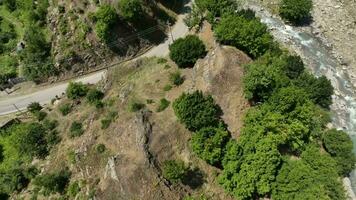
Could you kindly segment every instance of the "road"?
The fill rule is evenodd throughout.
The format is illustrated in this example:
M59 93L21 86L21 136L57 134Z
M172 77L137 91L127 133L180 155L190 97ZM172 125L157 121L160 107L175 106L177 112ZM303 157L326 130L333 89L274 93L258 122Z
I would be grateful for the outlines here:
M18 110L25 110L30 103L34 102L38 102L42 104L48 104L51 100L57 96L61 96L65 91L70 81L67 82L56 84L50 87L30 94L26 94L21 96L11 97L0 101L0 115L5 115L13 113L18 112ZM159 45L154 47L149 51L139 57L154 57L152 56L163 57L169 55L169 46L173 40L178 38L183 37L189 32L183 20L186 14L182 14L178 16L177 21L171 30L172 34L168 34L168 38L164 42ZM108 71L104 70L95 73L72 80L71 81L77 82L81 82L90 84L94 84L100 81Z

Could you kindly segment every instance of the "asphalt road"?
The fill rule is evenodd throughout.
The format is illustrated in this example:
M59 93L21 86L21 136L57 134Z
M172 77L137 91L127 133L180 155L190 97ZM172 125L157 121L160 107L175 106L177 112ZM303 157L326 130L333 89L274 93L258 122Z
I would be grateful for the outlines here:
M25 110L30 103L34 102L38 102L42 104L48 104L51 100L57 96L61 96L65 91L70 81L67 82L56 84L48 88L29 94L25 94L25 95L7 98L0 100L0 115L4 115L17 112L19 110ZM168 33L168 37L166 41L157 46L156 46L149 51L139 57L154 57L152 56L162 57L167 56L169 52L169 46L173 40L178 38L183 37L188 33L188 29L183 21L185 15L179 15L176 23L172 28L170 33ZM77 82L81 82L85 83L94 84L100 81L108 71L104 70L95 73L72 80L71 81Z

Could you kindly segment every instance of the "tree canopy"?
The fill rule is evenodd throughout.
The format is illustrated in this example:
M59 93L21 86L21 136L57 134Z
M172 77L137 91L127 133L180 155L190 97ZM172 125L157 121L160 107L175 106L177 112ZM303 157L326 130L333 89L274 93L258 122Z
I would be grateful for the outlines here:
M189 35L184 38L180 38L175 41L171 44L169 48L170 52L170 57L180 68L193 67L197 60L200 58L204 57L206 54L206 48L204 44L198 37L193 35Z
M279 13L282 18L287 21L297 25L305 23L310 17L310 13L312 9L312 0L297 0L299 1L291 0L282 0L279 10Z
M253 58L257 58L261 56L269 50L273 49L275 46L275 44L272 37L267 30L267 26L261 23L258 18L248 19L239 15L232 14L223 16L219 22L214 29L214 33L218 41L224 44L234 46L239 49L243 51Z
M192 135L191 144L193 152L197 154L200 158L204 160L208 163L215 166L221 166L221 163L223 159L225 147L226 143L228 142L230 138L230 134L222 127L214 128L210 127L206 127L201 129Z
M179 120L191 131L196 131L204 127L215 127L219 125L220 109L215 103L211 95L205 95L200 91L196 91L192 93L184 93L178 98L174 101L173 106L174 111Z
M142 16L144 12L142 6L143 2L140 0L120 0L119 3L120 14L126 19L131 21L136 20L137 20Z

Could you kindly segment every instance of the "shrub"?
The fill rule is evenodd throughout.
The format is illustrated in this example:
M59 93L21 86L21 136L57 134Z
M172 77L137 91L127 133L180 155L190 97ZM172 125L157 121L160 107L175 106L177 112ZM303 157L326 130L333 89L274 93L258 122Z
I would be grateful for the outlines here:
M171 83L176 86L178 86L184 83L184 78L179 71L177 71L175 72L170 74L169 78Z
M180 122L184 124L190 131L196 131L204 127L215 127L219 124L221 111L219 107L215 103L211 95L204 96L201 91L196 91L190 94L184 93L178 98L174 101L173 106L174 111Z
M47 119L43 121L43 126L45 129L50 131L55 129L58 125L58 121L56 120L51 120Z
M163 174L164 178L165 178L172 182L177 182L182 180L185 176L187 172L187 168L183 162L184 161L169 160L167 161L165 161L163 165Z
M69 136L72 138L81 136L84 132L83 128L82 127L82 123L78 122L74 121L76 122L73 122L70 128L70 132Z
M113 111L111 112L110 112L108 116L101 120L101 128L103 129L107 129L110 125L116 118L118 114L117 112Z
M139 19L143 14L143 10L142 6L143 2L140 0L123 0L119 1L119 8L121 12L121 14L126 20L130 20L131 21Z
M88 102L93 105L98 104L96 103L103 99L104 95L104 93L96 89L93 89L89 90L86 97Z
M76 181L72 183L68 186L67 193L67 194L71 199L75 199L75 198L80 191L81 189L79 185L78 181Z
M288 56L286 59L287 63L285 69L286 74L289 78L294 79L300 76L304 70L304 65L302 59L301 60L300 56Z
M18 168L14 168L4 172L0 172L0 193L10 194L16 191L20 192L22 189L26 188L29 183L29 178L24 175L23 169ZM1 194L0 196L1 198Z
M106 150L106 148L104 144L98 144L96 147L96 151L99 153L104 153Z
M295 81L294 79L294 84L299 87L303 88L309 94L311 99L314 103L319 105L324 108L328 109L329 107L332 103L332 96L334 92L334 89L330 81L324 76L322 76L318 78L314 77L312 74L308 73L302 73Z
M59 110L63 116L64 116L68 115L71 111L72 109L72 105L68 103L64 104L63 104L59 106Z
M163 90L166 91L166 92L171 90L172 88L173 87L169 84L168 84L164 86Z
M282 0L282 2L280 6L279 13L282 18L287 21L297 25L303 23L310 18L310 13L312 9L312 0L297 0L299 1L291 0Z
M110 33L111 26L116 23L117 19L118 21L118 16L114 8L109 5L101 5L98 10L94 15L94 20L96 21L95 30L96 33L101 40L105 42L108 41Z
M163 58L158 58L157 61L158 64L166 64L168 62L167 59Z
M17 149L21 155L27 156L31 158L36 157L43 158L48 155L47 144L46 139L45 141L46 134L46 130L41 124L37 123L23 123L11 127L9 131L11 133L10 140L11 145Z
M206 54L206 49L204 44L198 37L193 35L189 35L184 38L177 39L177 40L173 42L173 44L169 46L170 52L170 58L181 68L185 68L194 66L194 65L198 59L204 57Z
M191 144L193 152L208 163L215 166L221 166L221 163L223 159L225 147L226 143L229 141L230 137L229 133L223 128L219 127L220 128L214 128L206 127L208 128L203 128L198 131L199 132L194 133L192 137Z
M70 99L78 99L87 95L89 89L87 85L84 85L84 84L80 82L78 83L74 82L70 82L66 90L67 97Z
M42 121L43 120L47 117L47 113L42 111L37 111L39 112L35 112L34 115L37 119L38 121Z
M168 101L168 100L164 98L160 100L160 102L159 106L158 106L156 111L158 112L162 112L163 111L170 105L170 101Z
M272 37L267 30L267 26L259 21L259 19L246 19L245 17L236 15L228 15L222 17L219 23L214 30L214 33L218 41L224 44L234 46L239 49L243 51L253 58L257 58L263 55L269 50L274 50L275 44Z
M352 151L353 149L353 145L350 136L346 133L342 131L339 131L335 129L332 129L323 134L323 144L328 153L333 157L334 157L338 164L340 169L340 174L346 176L350 173L355 166L356 160L355 156Z
M31 113L34 113L39 111L42 110L43 107L37 102L33 102L31 103L27 106L27 110Z
M66 170L60 170L62 171L58 171L51 173L44 174L36 177L33 182L34 184L42 189L45 195L53 194L54 193L58 193L63 194L67 185L69 182L71 174L70 171Z
M144 108L145 106L144 104L139 102L133 101L131 101L129 105L129 111L132 112L136 112Z

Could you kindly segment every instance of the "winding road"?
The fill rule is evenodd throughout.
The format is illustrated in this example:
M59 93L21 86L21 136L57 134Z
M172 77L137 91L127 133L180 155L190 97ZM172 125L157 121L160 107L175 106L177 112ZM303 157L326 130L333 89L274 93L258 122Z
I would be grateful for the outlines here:
M25 110L30 103L34 102L38 102L42 104L48 104L51 100L57 96L61 96L65 91L70 81L65 81L61 83L55 84L48 88L45 88L39 91L30 94L26 94L21 96L11 97L0 100L0 115L5 115L17 112L20 110ZM154 47L150 50L144 54L134 59L145 57L154 57L152 56L162 57L167 56L169 52L169 46L174 39L180 38L185 36L189 31L183 20L186 14L178 15L175 25L171 28L171 32L168 37L164 42L159 45ZM89 84L94 84L98 82L104 78L108 70L103 70L72 80L71 81L77 82L81 82ZM129 62L130 60L126 61Z

